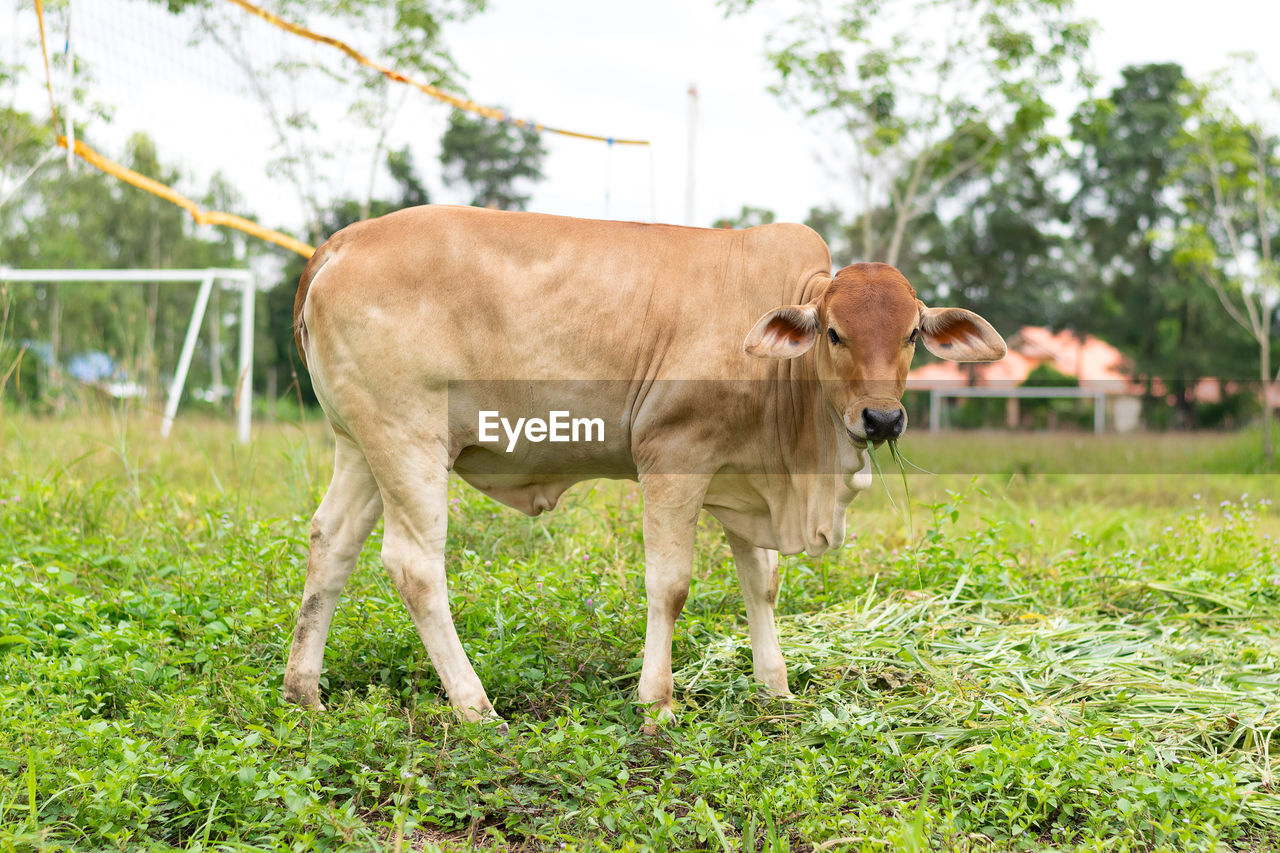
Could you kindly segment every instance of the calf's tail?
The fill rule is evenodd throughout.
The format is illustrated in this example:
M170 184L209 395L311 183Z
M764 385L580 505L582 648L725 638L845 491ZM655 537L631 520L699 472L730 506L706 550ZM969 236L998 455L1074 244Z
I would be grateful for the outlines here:
M312 282L330 258L333 251L333 243L331 239L315 251L308 261L300 278L293 309L295 343L304 365L308 364L308 332L304 317L304 309L308 293Z

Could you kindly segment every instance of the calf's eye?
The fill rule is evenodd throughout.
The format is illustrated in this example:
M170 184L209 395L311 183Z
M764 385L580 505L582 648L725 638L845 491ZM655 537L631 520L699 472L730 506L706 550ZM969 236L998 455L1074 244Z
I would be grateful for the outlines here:
M834 329L828 328L828 336L830 340L833 345L839 345L841 342L840 338Z
M909 345L913 345L916 343L919 331L920 330L916 329L912 331L907 342Z

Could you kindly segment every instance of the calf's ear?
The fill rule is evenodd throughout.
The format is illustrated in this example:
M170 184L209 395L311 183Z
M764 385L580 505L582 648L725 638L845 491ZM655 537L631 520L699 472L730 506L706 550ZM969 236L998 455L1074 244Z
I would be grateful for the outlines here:
M1004 340L986 320L971 311L957 308L928 308L921 304L919 327L921 337L929 351L940 358L960 362L981 362L998 361L1005 356L1007 349Z
M817 340L820 320L816 301L803 305L789 305L776 308L761 317L746 337L742 348L748 355L759 358L771 358L790 359L801 355L809 350Z

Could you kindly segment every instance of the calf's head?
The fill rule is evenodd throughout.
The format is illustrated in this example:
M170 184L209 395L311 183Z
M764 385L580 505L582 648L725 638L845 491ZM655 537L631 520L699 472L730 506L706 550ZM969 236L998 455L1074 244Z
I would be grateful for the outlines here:
M895 267L878 263L861 263L842 268L818 296L806 304L781 306L762 316L744 340L744 351L753 357L790 359L814 350L816 372L827 401L840 416L851 439L858 444L899 438L908 420L901 402L917 341L936 356L958 362L999 361L1006 353L1006 343L985 319L961 308L927 308L904 277Z

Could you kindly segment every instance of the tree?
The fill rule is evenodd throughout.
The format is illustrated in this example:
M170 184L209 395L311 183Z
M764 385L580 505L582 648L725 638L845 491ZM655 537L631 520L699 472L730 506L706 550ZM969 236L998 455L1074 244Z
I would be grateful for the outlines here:
M848 233L848 229L843 223L843 214L836 206L813 206L809 211L803 223L815 231L826 241L832 256L834 266L838 268L846 264L844 259L852 259L851 253L845 250L845 246L851 243Z
M714 222L711 227L721 229L743 229L765 224L776 222L776 214L771 210L747 205L743 205L736 217L721 217Z
M1046 91L1073 73L1083 80L1080 63L1089 41L1089 25L1072 17L1072 0L889 0L840 4L834 10L823 0L806 0L803 10L771 39L768 55L779 77L773 91L822 125L824 139L837 143L839 160L848 169L863 258L896 264L911 223L931 209L935 200L953 183L1030 137L1043 137L1051 110ZM734 12L757 6L761 0L721 0ZM928 35L920 21L934 21L939 36Z
M982 315L998 328L1010 333L1027 324L1055 326L1061 321L1071 284L1064 263L1068 245L1060 226L1065 217L1064 205L1049 187L1046 176L1059 170L1062 162L1056 145L1048 150L1029 142L1019 147L1010 146L1001 158L988 167L973 170L937 199L935 210L919 218L912 238L906 240L900 265L927 304L959 304Z
M1268 84L1263 92L1256 87L1267 78L1255 57L1241 57L1235 65L1214 75L1207 84L1194 86L1186 112L1187 122L1180 140L1188 156L1180 176L1184 184L1182 203L1191 221L1183 224L1177 235L1178 260L1200 273L1216 295L1223 309L1256 343L1263 404L1263 453L1267 461L1272 460L1271 413L1266 394L1273 379L1270 358L1277 306L1280 302L1280 264L1276 255L1280 248L1280 140L1266 122L1264 114L1280 109L1280 90Z
M365 190L358 199L364 219L370 215L376 177L385 166L388 136L406 97L425 97L406 85L394 84L377 71L340 58L337 52L313 58L312 43L300 38L271 58L263 58L246 35L246 28L262 24L229 4L207 4L194 0L155 0L177 14L193 7L199 16L201 35L219 46L242 71L276 136L269 172L292 185L304 210L309 240L318 240L322 234L324 214L349 192L338 182L348 170L335 168L331 137L318 126L315 105L302 94L314 83L341 89L336 100L344 105L349 121L344 141L353 129L363 129L355 143L345 142L344 155L367 154ZM484 8L485 0L399 0L393 4L377 0L275 0L264 5L287 20L322 20L349 41L367 47L377 59L420 82L441 87L454 87L460 74L441 36L445 23L470 17Z
M9 202L14 199L26 181L34 177L33 170L43 162L42 156L52 149L53 137L46 125L39 124L30 114L9 106L0 106L0 209L10 208ZM0 71L0 87L4 86L4 75Z
M24 186L33 178L38 167L50 159L55 150L55 137L47 118L39 120L34 116L14 106L16 95L28 70L22 65L0 61L0 90L6 103L0 106L0 233L8 233L13 229L10 224L21 209L20 194Z
M546 154L540 133L532 127L498 122L455 110L441 142L440 160L445 171L445 180L450 186L462 185L469 191L472 205L507 210L524 210L531 196L521 189L542 180L542 162Z
M1124 68L1121 83L1107 98L1085 101L1072 117L1072 136L1080 145L1074 168L1081 186L1070 202L1072 231L1079 236L1075 296L1066 318L1110 341L1133 361L1135 374L1146 381L1149 391L1175 395L1182 424L1196 425L1196 379L1208 375L1231 375L1241 370L1242 347L1211 293L1204 288L1195 272L1177 263L1166 235L1203 218L1201 211L1193 214L1178 203L1186 162L1186 147L1179 145L1189 101L1184 73L1177 64L1153 64Z

